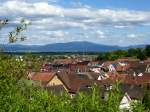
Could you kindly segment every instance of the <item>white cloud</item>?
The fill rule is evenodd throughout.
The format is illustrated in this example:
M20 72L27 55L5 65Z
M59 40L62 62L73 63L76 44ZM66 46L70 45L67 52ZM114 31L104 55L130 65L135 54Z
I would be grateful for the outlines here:
M21 19L22 18L27 18L31 20L32 24L29 28L27 32L29 36L32 35L37 38L41 38L38 40L47 40L52 38L53 42L56 37L61 37L61 40L68 41L72 39L76 40L85 38L87 40L91 40L98 41L93 39L103 39L108 40L106 39L107 35L105 31L103 31L103 28L109 28L107 29L113 28L110 30L117 29L123 29L128 27L133 26L135 27L139 25L142 27L146 26L150 28L150 11L134 11L118 9L119 10L107 9L97 9L86 6L81 4L80 1L77 5L80 7L65 8L55 4L51 4L51 2L55 3L59 1L57 0L35 0L31 2L29 1L31 0L10 0L12 1L1 2L0 5L0 18L8 18L12 21L12 25L17 24ZM135 38L138 37L134 34L130 34L126 36L128 37L126 38ZM108 35L112 37L113 34ZM110 40L109 43L111 43ZM47 2L50 1L49 3ZM77 35L80 34L82 35Z
M46 16L53 16L64 17L70 19L74 19L78 20L83 21L86 23L96 22L105 23L115 23L119 22L126 23L131 23L135 24L137 22L146 22L150 23L150 12L134 11L124 10L120 10L102 9L94 9L85 7L73 8L65 8L58 6L50 4L49 4L46 2L29 3L25 2L17 1L6 1L8 2L1 3L0 6L1 6L0 9L1 16L10 16L10 14L12 15L19 16L23 15L28 17L37 15Z
M99 35L104 35L104 32L103 32L99 30L98 30L95 32Z
M10 1L3 3L0 8L0 12L5 16L5 15L8 16L6 15L10 16L9 14L17 16L25 16L29 17L27 16L42 15L60 15L60 14L62 10L60 7L56 7L45 2L33 3L29 3L18 1Z
M96 37L101 38L105 38L105 33L99 30L97 30L96 33Z
M130 27L130 26L125 25L127 26L123 25L117 25L113 27L115 28L122 29Z
M127 37L132 38L136 38L138 36L135 34L130 34L128 35L127 36Z
M61 37L65 37L68 33L69 32L59 31L47 31L46 34L53 37L57 38L58 36L58 38Z

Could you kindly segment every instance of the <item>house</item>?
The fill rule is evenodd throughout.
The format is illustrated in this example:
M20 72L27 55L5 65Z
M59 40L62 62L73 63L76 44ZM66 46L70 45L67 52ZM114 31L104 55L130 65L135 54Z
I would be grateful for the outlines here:
M41 65L40 71L43 72L50 72L53 68L52 69L52 64L50 63L45 63Z
M102 64L103 67L107 67L111 64L115 62L116 61L107 61Z
M44 86L54 77L55 73L56 72L29 72L28 77L28 79L38 82L42 82L40 83Z
M132 101L129 95L127 94L129 93L125 93L120 102L119 108L120 110L124 110L125 109L130 110L130 105Z
M88 89L90 87L94 84L94 81L87 79L89 78L84 79L86 78L81 78L80 76L75 73L68 71L61 70L63 71L58 71L53 79L51 79L47 85L48 90L49 89L53 87L53 88L58 89L58 86L61 86L61 88L64 88L63 91L65 91L72 97L80 90L82 89L80 88L84 88L83 87ZM60 93L62 90L59 90Z
M144 89L141 87L137 85L129 84L121 84L121 88L120 86L121 90L121 91L123 95L123 96L121 100L119 108L122 110L125 109L129 109L131 111L130 107L131 103L131 102L138 101L142 101L144 97Z
M144 88L142 86L134 84L135 83L131 84L133 83L130 84L122 82L120 82L119 89L120 87L120 91L122 95L122 96L120 100L120 105L119 107L121 110L125 109L129 109L130 111L130 106L131 102L138 101L142 101L144 97ZM99 81L101 85L104 85L105 86L105 90L103 94L104 97L103 98L107 100L109 90L113 89L112 88L112 84L116 83L116 81L114 80L106 79L108 80L103 80Z
M116 66L116 71L119 73L127 73L125 72L129 70L128 69L130 68L130 65L126 62L118 62L118 64Z
M80 61L76 63L70 65L69 70L70 68L70 71L77 73L82 73L90 71L89 70L89 69L88 65L89 61Z
M150 73L150 64L147 64L146 71L144 72L149 73Z
M97 80L99 76L99 73L89 72L86 72L82 73L76 73L76 77L77 76L81 79L86 80L84 79L89 80Z
M146 59L148 60L144 60L144 63L149 64L150 64L150 58Z
M138 100L142 101L144 97L144 88L138 85L130 84L121 84L120 87L121 91L123 94L127 93L130 97L132 100Z
M90 80L97 80L99 76L99 73L89 72L86 73L86 74Z
M125 74L118 74L106 73L110 76L106 79L101 80L102 83L107 84L107 83L110 84L114 84L116 81L120 83L121 84L130 84L137 85L142 87L146 86L145 87L149 88L150 86L150 73L145 73L141 76L137 76L136 74L136 76Z
M135 58L125 57L124 58L120 58L115 61L118 62L134 62L132 63L137 62L137 64L140 60Z
M66 92L70 94L72 96L74 95L79 91L80 87L84 87L82 86L88 87L92 85L93 83L94 82L88 79L83 79L76 74L72 72L71 72L68 70L61 70L56 72L55 72L35 73L31 73L29 74L30 80L41 82L42 86L47 90L50 92L58 93L62 92Z
M52 62L55 64L61 64L65 65L72 64L74 61L71 59L56 59Z
M130 66L128 62L130 60L127 58L120 58L122 59L117 59L119 60L105 62L103 65L109 69L109 72L115 72L122 73L126 73L126 72L129 68Z
M131 58L125 57L121 58L120 58L115 61L119 62L126 62Z
M92 61L88 63L88 66L93 68L94 67L98 67L102 65L104 61Z
M112 64L111 64L108 66L109 72L116 72L115 66Z
M130 62L130 68L129 66L128 72L129 74L133 74L136 73L134 74L145 73L146 71L147 68L148 70L147 65L148 64L142 63L138 63L132 64L134 63L131 64Z
M120 85L119 86L122 97L120 99L120 107L119 105L120 110L127 109L131 110L130 107L131 102L138 101L142 101L144 97L144 88L138 85L132 84L120 83ZM103 90L103 99L106 100L107 100L109 92L112 88L112 84L117 83L113 80L107 79L108 80L104 80L98 81L100 85L101 85L105 86L105 90Z
M90 68L90 72L91 71L95 73L100 73L101 72L101 68L99 67L93 67L95 68Z

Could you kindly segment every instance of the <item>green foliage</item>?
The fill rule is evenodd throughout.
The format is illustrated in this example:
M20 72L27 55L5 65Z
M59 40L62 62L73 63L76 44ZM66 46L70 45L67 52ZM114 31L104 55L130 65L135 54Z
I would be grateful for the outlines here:
M24 54L23 58L26 65L27 69L32 69L34 71L39 71L40 70L40 66L43 60L42 61L40 57L36 55L31 55L33 54L29 53L25 55Z
M131 106L131 110L134 112L146 112L145 109L145 108L142 103L141 101L134 101L130 104Z
M78 93L78 94L75 98L75 100L73 104L74 106L74 111L77 112L102 112L103 110L103 104L101 98L101 96L98 86L94 85L96 86L94 86L91 88L91 92L90 93L86 93L82 92Z
M150 111L150 90L146 90L145 93L143 101L144 104L146 109Z
M23 41L27 38L24 36L20 34L27 29L27 25L31 24L31 23L24 19L22 19L21 22L13 31L9 32L9 43L14 43L18 41L19 39L19 41Z
M144 50L140 49L137 49L137 54L136 54L138 59L143 60L147 59L146 58L146 54L145 56Z
M106 105L105 108L106 112L119 112L119 107L121 99L121 94L119 88L119 84L117 81L116 84L114 84L108 94L108 97L106 101Z
M150 45L147 45L145 49L145 52L146 56L150 57Z
M146 58L150 56L150 46L146 46L146 48L145 49L137 48L131 48L127 50L119 50L111 52L100 53L97 57L96 60L100 60L98 61L105 60L103 61L110 60L115 60L119 58L128 57L136 58L141 60L145 60Z
M103 92L98 86L94 85L88 93L86 92L79 92L72 100L71 98L67 93L63 93L59 94L49 93L45 90L37 83L30 81L26 79L27 74L26 73L26 65L27 65L25 61L16 61L15 57L14 56L10 56L2 55L1 53L0 58L0 91L0 112L119 112L119 106L120 102L121 94L119 90L119 83L116 83L116 85L113 85L108 92L108 97L104 100L100 97L102 97L102 92ZM132 108L133 112L144 112L149 106L149 93L146 93L145 99L144 101L144 105L140 102L133 104L132 103Z
M128 49L127 54L128 52L127 56L131 57L135 57L137 53L137 50L133 48L129 48L131 49Z
M106 53L100 53L96 60L101 60L99 61L104 60L110 60L111 56L110 58L110 53L108 52Z
M112 52L100 53L98 56L96 60L106 60L104 61L111 60L115 60L122 57L126 57L127 54L126 51L120 50L119 50Z
M9 32L8 36L9 38L9 43L14 43L19 40L19 41L23 41L27 38L24 36L20 34L27 29L27 26L31 24L31 22L27 20L23 19L22 19L19 25L17 26L16 27L13 31ZM0 20L0 31L7 23L8 25L9 20L7 19L3 19L5 20Z
M121 96L121 94L119 90L119 84L113 85L107 93L107 98L104 100L102 100L101 92L103 92L96 86L92 87L90 92L89 93L79 92L74 99L71 99L69 95L67 93L63 93L59 95L56 95L52 93L49 93L41 88L40 85L36 84L31 81L26 80L27 73L26 75L27 68L31 68L35 70L39 70L40 63L45 60L42 56L42 58L37 58L37 57L30 54L29 54L24 57L24 61L17 61L15 57L13 56L8 56L1 54L0 55L0 112L120 112L119 108ZM112 52L101 53L97 58L97 60L115 60L122 57L135 57L144 60L145 58L150 56L150 46L146 46L146 48L144 49L129 49L128 51L120 50L119 50ZM21 35L21 33L25 30L26 30L28 24L24 19L20 22L22 23L16 27L15 30L9 33L9 43L13 43L19 40L19 41L23 41L27 38L26 37ZM150 92L148 91L147 91L144 98L143 103L143 105L141 101L133 102L131 105L131 110L134 112L145 112L150 110ZM9 22L8 21L7 19L3 21L2 20L0 25L0 29ZM58 57L63 59L68 57L62 56ZM49 60L53 60L53 58L49 56Z

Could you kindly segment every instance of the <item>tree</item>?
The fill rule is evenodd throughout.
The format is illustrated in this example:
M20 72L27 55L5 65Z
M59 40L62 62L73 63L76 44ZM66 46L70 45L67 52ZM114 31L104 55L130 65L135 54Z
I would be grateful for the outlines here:
M8 21L8 19L3 19L5 20L0 20L0 30L7 24L8 24L9 19Z
M145 108L141 101L135 101L131 102L130 106L131 104L131 108L132 112L146 112L145 109Z
M138 48L137 51L136 57L141 60L145 60L146 58L145 54L143 50Z
M128 49L127 53L128 51L128 56L131 57L135 57L137 53L137 50L133 48L132 48Z
M23 41L27 38L25 36L21 35L22 32L27 29L27 25L31 24L31 22L27 20L23 19L22 18L21 22L13 31L9 32L9 43L13 43L17 41Z
M150 45L147 45L145 49L145 52L146 56L150 57Z
M21 35L21 31L22 32L28 28L26 27L32 23L30 21L26 19L22 19L20 23L21 24L18 24L14 30L10 32L9 33L8 38L9 36L9 43L13 43L17 41L23 41L27 38L25 36ZM7 19L3 19L5 20L0 20L0 31L7 23L8 25L9 20Z
M108 97L106 101L105 110L107 112L119 112L119 108L121 96L121 92L119 88L119 83L117 80L116 82L113 86L112 84L112 88L108 91Z
M145 108L150 111L150 90L146 90L145 93L143 101Z
M119 57L126 57L127 55L127 51L123 50L116 50L118 51L114 51L113 54L117 55Z
M100 61L104 60L104 53L100 53L96 58L96 60Z

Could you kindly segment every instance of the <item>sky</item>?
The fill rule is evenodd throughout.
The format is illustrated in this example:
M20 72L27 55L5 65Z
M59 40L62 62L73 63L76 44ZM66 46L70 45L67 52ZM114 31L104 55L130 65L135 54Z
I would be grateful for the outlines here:
M22 36L23 35L27 36L26 40L22 42L18 42L15 44L36 45L42 45L54 43L63 43L75 41L87 41L100 44L109 45L125 46L146 44L150 44L150 0L0 0L0 19L9 18L9 24L4 27L0 32L0 44L8 44L8 33L14 29L19 23L23 18L31 21L31 25L29 25L27 30L23 32Z

